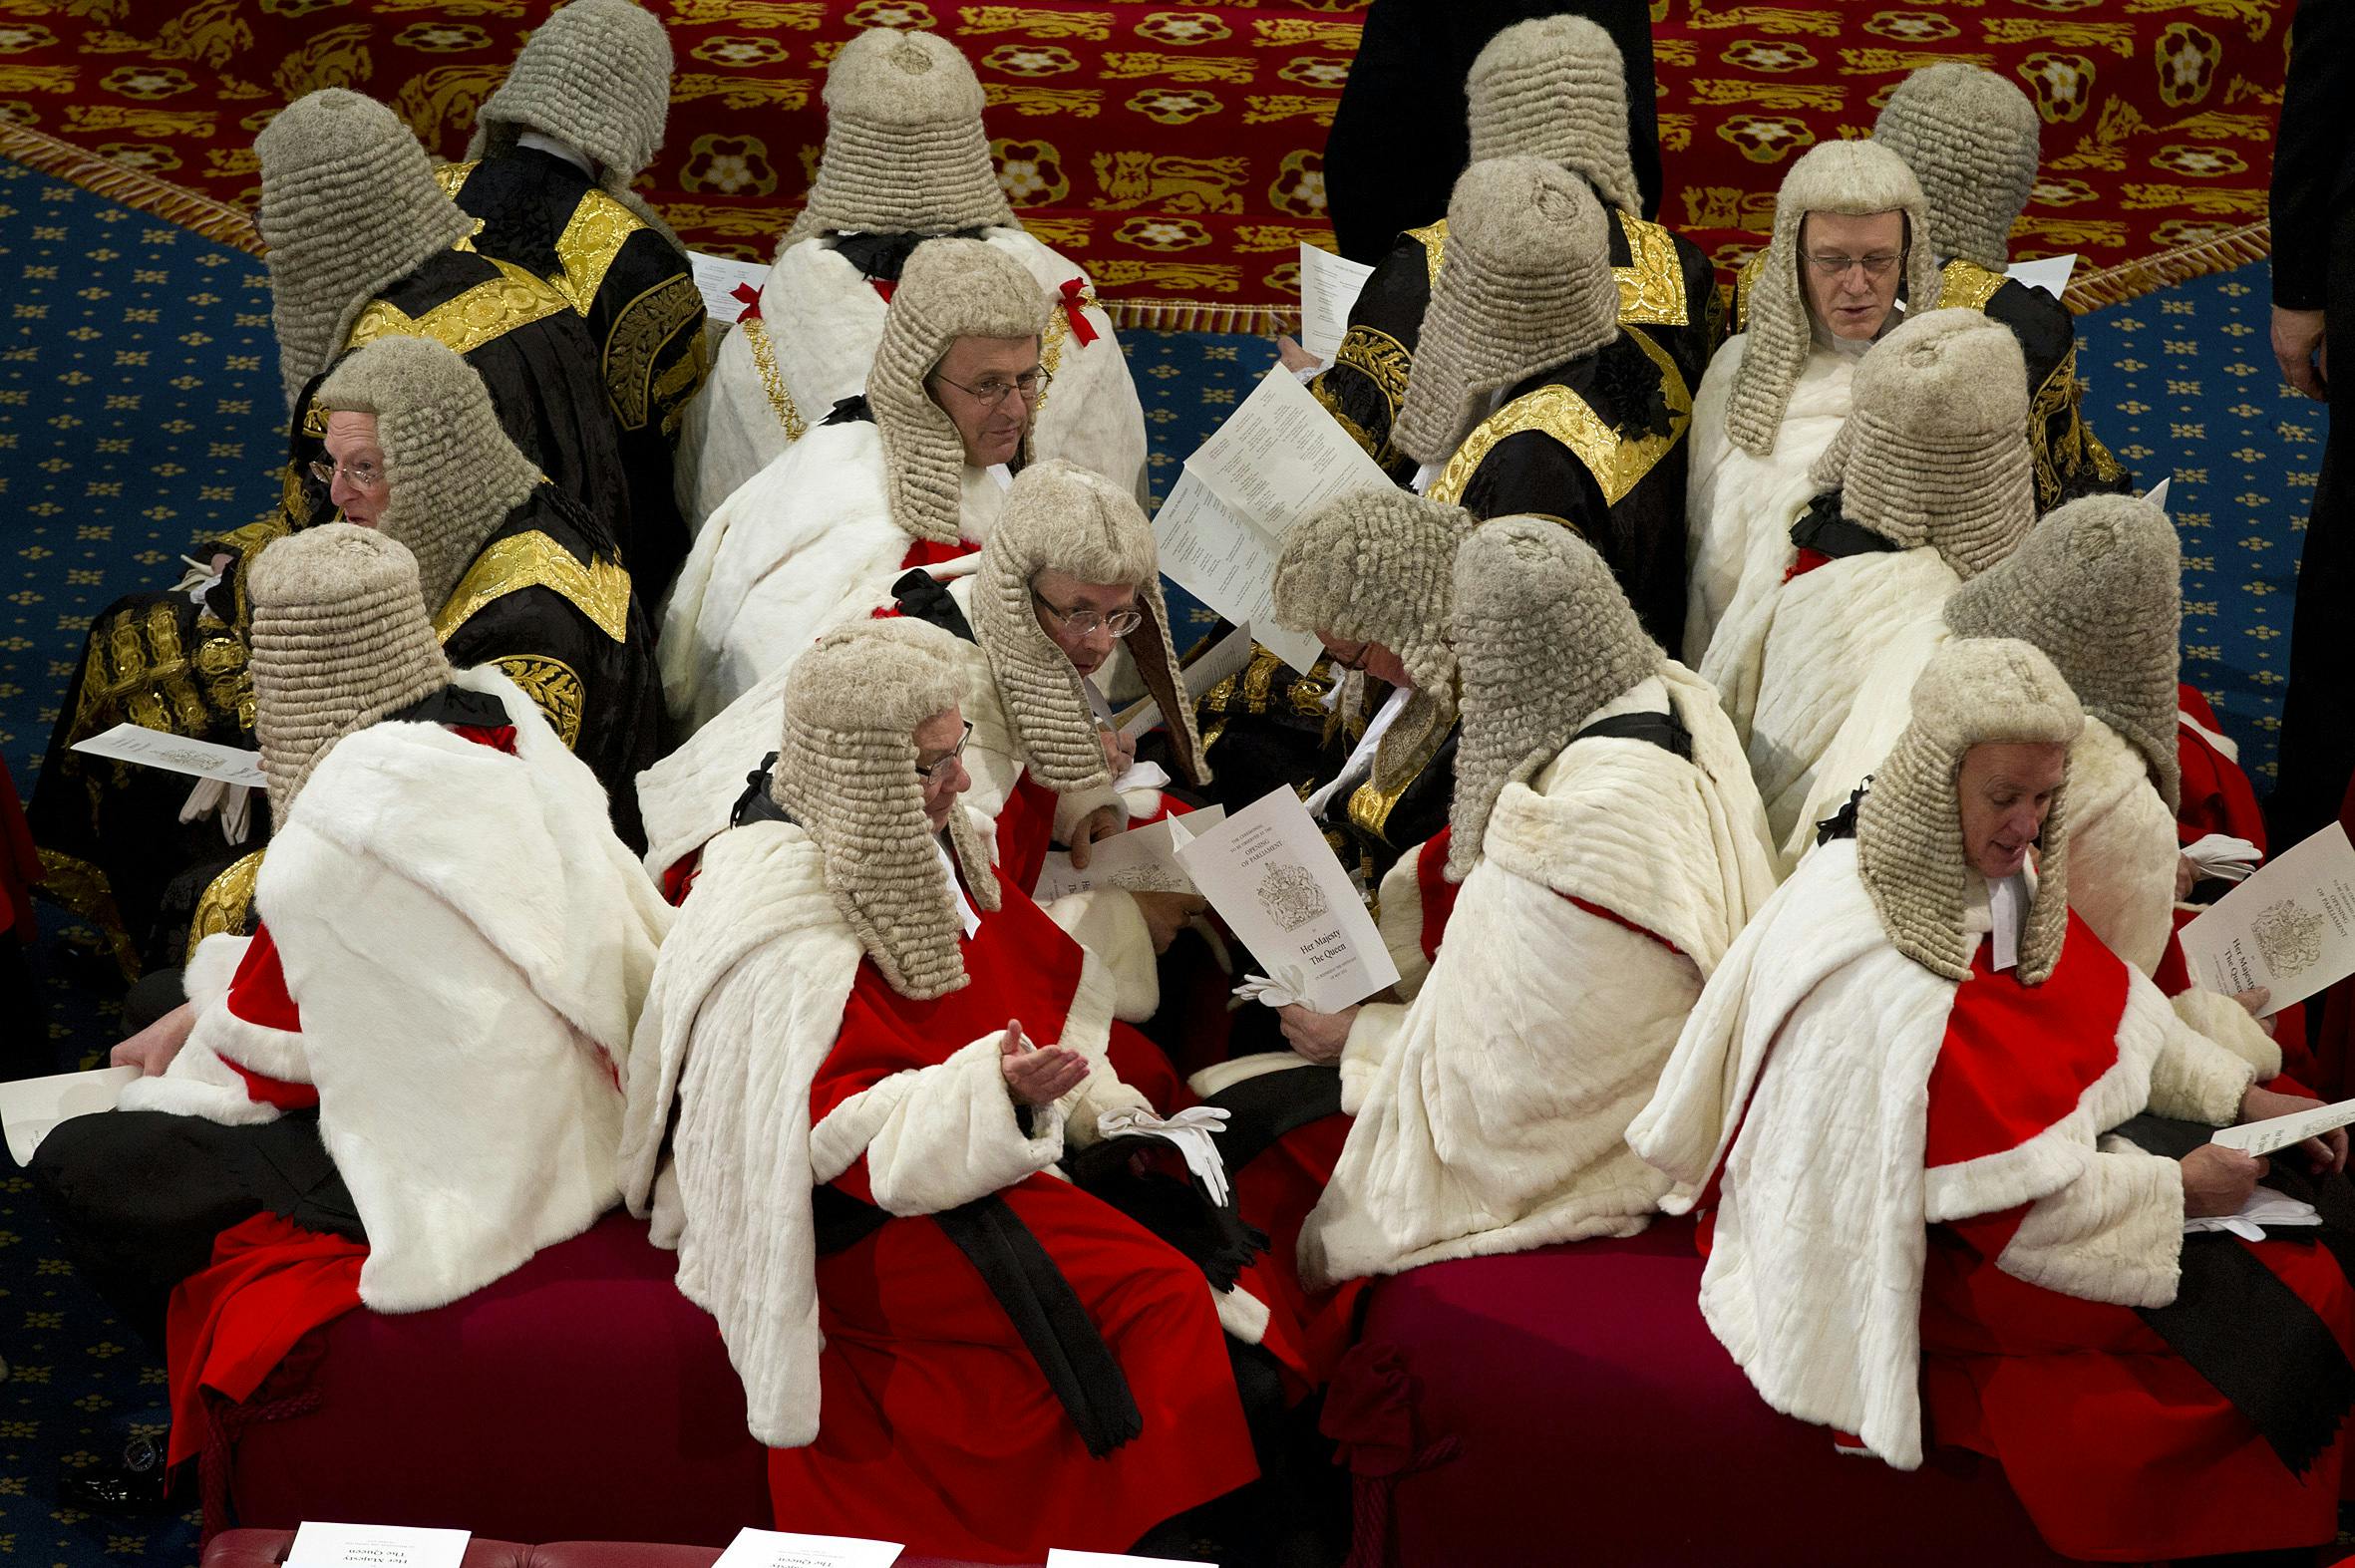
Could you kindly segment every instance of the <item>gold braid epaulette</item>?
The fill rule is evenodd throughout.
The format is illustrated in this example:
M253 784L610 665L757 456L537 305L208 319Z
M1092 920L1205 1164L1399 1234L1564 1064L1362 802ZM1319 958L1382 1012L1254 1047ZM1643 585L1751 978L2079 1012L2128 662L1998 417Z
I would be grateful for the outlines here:
M1578 458L1595 479L1606 504L1616 504L1679 443L1691 422L1692 400L1671 358L1640 328L1628 327L1624 334L1656 365L1662 377L1662 395L1670 414L1667 433L1629 438L1604 420L1585 400L1565 386L1550 383L1513 400L1474 429L1426 491L1429 498L1444 504L1459 504L1481 465L1495 447L1513 435L1533 431L1544 433Z
M346 349L356 349L387 336L430 337L464 356L523 326L572 309L571 302L544 279L512 263L485 257L499 274L414 317L384 299L374 299L363 309L346 342Z
M1941 271L1941 283L1936 309L1959 308L1984 312L1988 304L2010 279L2004 273L1991 271L1967 260L1957 259L1945 264Z
M487 604L533 586L545 588L571 603L615 643L626 643L631 587L628 571L614 560L583 562L544 531L536 529L499 539L477 556L433 622L438 638L445 643Z

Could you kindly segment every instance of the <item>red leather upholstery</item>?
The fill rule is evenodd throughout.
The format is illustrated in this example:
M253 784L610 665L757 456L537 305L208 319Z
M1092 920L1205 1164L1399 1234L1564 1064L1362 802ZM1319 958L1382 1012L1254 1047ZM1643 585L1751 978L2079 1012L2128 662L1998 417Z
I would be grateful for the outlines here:
M720 1556L720 1548L599 1541L559 1541L535 1546L477 1538L470 1543L463 1568L706 1568ZM202 1556L202 1568L273 1568L284 1561L294 1538L292 1531L239 1529L216 1536ZM901 1555L895 1568L980 1568L976 1565L915 1555Z

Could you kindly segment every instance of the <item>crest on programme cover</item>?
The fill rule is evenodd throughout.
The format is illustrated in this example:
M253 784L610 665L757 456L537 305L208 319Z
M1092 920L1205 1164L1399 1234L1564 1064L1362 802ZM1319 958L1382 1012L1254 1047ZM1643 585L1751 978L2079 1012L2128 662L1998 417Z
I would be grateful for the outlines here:
M1287 863L1270 868L1258 886L1257 895L1268 915L1286 932L1295 931L1326 914L1329 908L1325 895L1312 874L1300 865Z
M2269 906L2255 918L2250 929L2276 983L2292 979L2321 958L2326 918L2288 899Z

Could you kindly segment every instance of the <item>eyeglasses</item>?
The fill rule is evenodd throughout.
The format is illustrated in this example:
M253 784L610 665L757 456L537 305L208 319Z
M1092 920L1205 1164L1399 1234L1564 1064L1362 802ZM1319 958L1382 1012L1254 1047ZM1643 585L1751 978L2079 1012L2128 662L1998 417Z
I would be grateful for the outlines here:
M1853 268L1860 267L1868 277L1876 279L1885 275L1903 259L1901 254L1876 253L1860 257L1833 254L1808 254L1805 259L1818 275L1828 278L1842 277Z
M1356 651L1346 657L1334 651L1327 645L1326 658L1332 666L1345 671L1362 673L1365 668L1365 661L1373 645L1369 642L1362 642L1356 645Z
M1134 609L1115 611L1108 617L1088 607L1065 612L1050 603L1034 591L1032 595L1034 602L1070 634L1081 637L1092 635L1102 628L1116 637L1124 637L1141 627L1145 617Z
M968 387L937 374L932 378L963 393L981 403L985 411L993 411L1002 406L1009 396L1019 394L1027 405L1035 405L1044 396L1053 375L1041 368L1014 378L1011 382L994 378L985 380L978 386Z
M308 470L319 483L331 486L339 474L348 479L355 485L364 489L373 487L383 476L384 470L377 464L364 462L346 466L322 459L312 461L308 466Z
M915 769L917 776L927 784L933 783L942 769L959 759L974 728L970 721L965 721L959 742L947 753L929 765L917 765Z

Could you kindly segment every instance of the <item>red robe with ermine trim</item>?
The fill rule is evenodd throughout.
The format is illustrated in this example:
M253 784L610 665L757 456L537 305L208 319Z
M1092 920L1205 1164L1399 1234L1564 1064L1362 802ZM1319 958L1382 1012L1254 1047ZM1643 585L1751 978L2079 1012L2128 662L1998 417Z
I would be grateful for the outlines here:
M897 1219L815 1265L822 1332L820 1433L807 1447L772 1449L771 1480L777 1528L903 1540L915 1551L979 1561L1038 1562L1050 1546L1120 1552L1164 1520L1249 1482L1257 1472L1210 1293L1199 1269L1133 1221L1044 1171L1000 1192L1061 1268L1121 1365L1145 1421L1142 1435L1102 1458L1092 1458L1001 1308L966 1258L928 1218ZM811 1123L895 1074L931 1066L1018 1017L1035 1043L1059 1040L1080 981L1083 953L1012 881L999 876L1001 907L960 943L969 984L927 1003L895 993L868 959L860 961L837 1041L811 1088ZM863 1154L836 1183L861 1201L870 1197Z
M2048 1544L2066 1556L2099 1561L2140 1561L2312 1544L2334 1531L2344 1443L2333 1444L2301 1479L2292 1476L2248 1421L2130 1308L2082 1299L2022 1281L1996 1265L2027 1213L2025 1206L1931 1227L1922 1294L1923 1406L1930 1437L1996 1458ZM1989 942L1982 942L1969 981L1958 987L1928 1091L1927 1158L1933 1169L2024 1144L2072 1110L2087 1088L2117 1061L2116 1029L2129 981L2125 965L2074 923L2055 975L2033 991L1989 967ZM2355 1356L2355 1296L2329 1250L2308 1243L2240 1240L2316 1311L2349 1353Z

